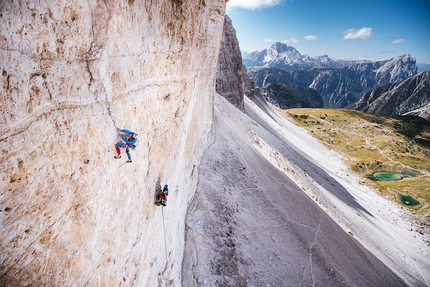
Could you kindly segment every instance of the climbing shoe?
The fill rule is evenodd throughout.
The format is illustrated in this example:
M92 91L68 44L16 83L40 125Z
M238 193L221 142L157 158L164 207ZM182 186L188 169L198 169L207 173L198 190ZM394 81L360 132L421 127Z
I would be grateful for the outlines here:
M115 155L114 158L116 159L120 159L121 157L121 155Z
M132 163L132 160L127 160L127 163Z

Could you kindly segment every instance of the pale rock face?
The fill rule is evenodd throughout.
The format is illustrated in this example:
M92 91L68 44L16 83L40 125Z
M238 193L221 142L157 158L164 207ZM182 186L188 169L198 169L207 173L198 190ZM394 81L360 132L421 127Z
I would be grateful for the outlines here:
M225 9L225 0L185 1L75 1L29 1L3 1L0 6L0 56L2 77L0 122L2 159L0 174L0 286L154 286L179 285L184 241L184 220L187 206L193 195L197 181L197 167L210 134L216 69ZM116 128L127 128L140 134L136 150L132 151L133 164L125 164L126 155L115 161ZM170 187L167 208L154 206L155 185L159 178Z
M217 93L223 96L231 103L239 109L243 111L244 109L244 88L245 82L244 78L246 71L243 69L242 58L238 41L236 36L236 32L229 17L225 15L225 19L218 64L217 68L216 85L216 89Z

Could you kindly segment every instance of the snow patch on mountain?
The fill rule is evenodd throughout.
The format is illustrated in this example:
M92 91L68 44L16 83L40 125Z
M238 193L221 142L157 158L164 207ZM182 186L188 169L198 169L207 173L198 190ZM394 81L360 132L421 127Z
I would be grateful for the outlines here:
M323 55L314 57L305 54L303 55L293 47L283 43L277 42L268 49L265 49L261 51L255 51L250 53L246 52L242 52L243 63L248 67L259 66L266 66L275 67L289 71L305 69L307 68L316 66L321 67L338 67L350 65L356 63L369 62L364 60L360 61L344 61L346 60L336 61L332 59L327 55Z

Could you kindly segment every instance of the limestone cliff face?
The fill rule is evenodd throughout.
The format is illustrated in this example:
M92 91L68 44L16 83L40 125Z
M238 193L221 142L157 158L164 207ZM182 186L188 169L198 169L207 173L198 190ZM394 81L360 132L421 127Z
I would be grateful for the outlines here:
M184 236L184 219L187 205L195 189L197 178L196 168L201 158L211 128L215 77L225 11L225 0L117 1L71 1L3 1L0 5L0 45L1 77L0 145L2 156L0 175L0 286L179 286ZM132 151L133 164L125 164L125 155L119 160L113 159L117 138L116 128L127 128L141 135L136 150ZM155 186L158 179L171 186L167 207L163 209L154 205Z
M225 16L222 40L217 70L216 85L216 92L225 97L228 101L241 110L244 110L244 89L245 81L243 72L246 70L242 68L242 58L238 41L236 36L236 32L229 17Z

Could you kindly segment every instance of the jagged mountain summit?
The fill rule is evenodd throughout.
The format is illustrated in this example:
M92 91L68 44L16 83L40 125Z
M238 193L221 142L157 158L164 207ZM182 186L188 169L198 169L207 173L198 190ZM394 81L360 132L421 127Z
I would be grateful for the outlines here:
M313 57L307 55L303 55L293 47L276 41L269 49L265 49L261 51L256 51L249 53L243 53L243 62L246 67L263 66L276 67L288 71L301 70L316 66L321 67L338 67L347 66L356 63L370 62L365 60L361 61L346 61L342 60L338 61L331 59L328 55L324 55Z
M430 71L425 71L406 80L401 83L392 83L384 85L368 92L355 103L347 108L372 113L388 115L397 115L408 114L420 116L427 119L430 119Z

